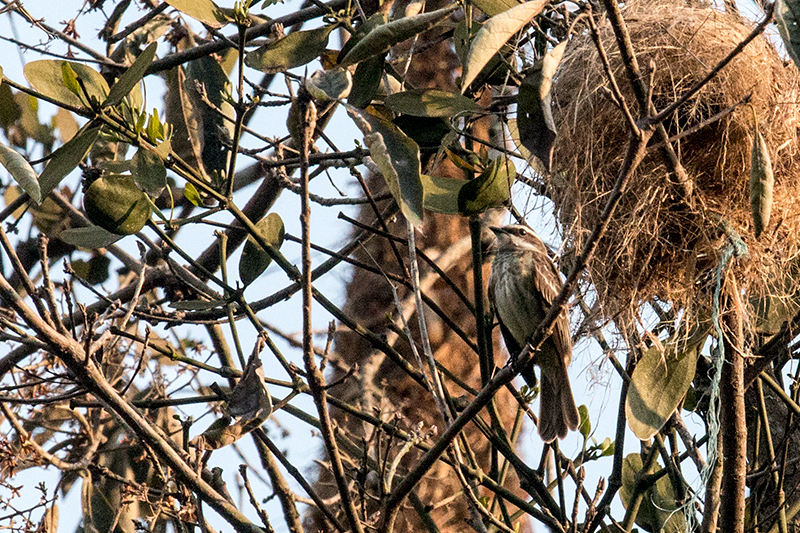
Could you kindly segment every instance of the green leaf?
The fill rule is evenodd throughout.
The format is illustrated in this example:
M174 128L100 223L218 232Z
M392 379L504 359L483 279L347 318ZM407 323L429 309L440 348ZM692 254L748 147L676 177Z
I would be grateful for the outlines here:
M178 67L167 72L167 93L165 97L165 118L173 127L172 147L176 154L191 167L199 169L203 175L207 175L202 158L203 148L203 117L208 107L199 101L195 85L188 85L185 71L183 67Z
M227 18L217 5L211 0L164 0L171 6L191 17L213 28L220 28L229 22Z
M448 177L433 176L422 174L420 175L424 193L423 200L424 208L436 213L447 214L459 214L458 203L459 191L466 182L465 180Z
M309 78L305 82L306 88L311 95L317 100L322 102L336 100L347 97L349 95L353 85L353 81L352 76L349 71L340 67L337 67L331 70L318 70Z
M98 104L106 99L109 91L107 83L100 73L89 67L80 63L57 60L38 60L26 64L24 68L24 74L31 85L39 92L59 102L76 107L84 107L91 104L86 100L82 88L76 93L65 85L64 73L67 69L61 67L65 62L69 67L82 82L89 96L95 100Z
M546 0L532 0L514 7L489 19L481 28L473 39L465 59L462 80L462 93L466 91L477 76L493 57L511 38L540 13L546 4Z
M65 87L72 93L83 101L84 94L75 72L67 62L61 62L62 77Z
M800 68L800 1L796 0L776 0L775 4L774 13L775 21L782 39L789 54L798 68Z
M369 17L366 21L361 23L343 46L337 57L337 62L341 63L344 58L356 44L371 32L388 21L386 13L379 11Z
M264 45L246 55L245 62L247 66L261 71L268 74L283 72L289 69L304 65L312 61L321 55L327 46L329 35L336 25L329 25L311 30L296 31L272 42Z
M224 96L227 92L226 86L230 81L218 61L208 55L197 60L189 62L186 67L186 77L185 88L189 97L192 98L200 119L200 135L202 150L202 163L208 177L212 177L216 174L223 174L227 168L227 157L228 151L220 136L232 136L235 111ZM202 101L197 88L198 80L205 88L207 97L214 107L213 108ZM220 116L219 110L225 116Z
M480 175L464 184L459 193L458 201L459 211L462 215L482 214L489 208L503 204L509 199L511 186L516 177L516 169L511 159L501 156L492 161Z
M379 89L384 71L386 54L383 54L364 60L357 65L353 78L353 85L348 99L348 103L353 106L360 109L364 109L371 103Z
M769 224L773 200L774 176L768 148L765 139L757 129L752 143L751 157L750 188L750 201L753 220L755 237L758 238Z
M239 275L243 285L248 286L263 273L272 261L271 256L261 247L253 236L249 236L244 246L239 263ZM284 224L280 216L276 213L270 213L256 223L256 228L260 237L274 250L279 250L283 242L285 234Z
M668 476L662 476L654 486L645 491L637 514L635 518L635 523L647 531L654 533L677 533L685 531L685 519L682 512L674 512L678 507L674 497L674 493ZM637 474L643 471L643 462L640 454L634 453L624 457L622 472L622 485L620 489L620 495L623 505L627 508L635 494L636 488ZM643 474L658 473L658 469Z
M580 422L578 428L582 436L587 439L591 433L591 422L587 406L582 404L578 409L580 417Z
M455 11L460 8L459 4L455 3L447 7L435 11L402 18L385 24L380 24L357 42L342 59L341 66L347 66L355 64L372 57L386 53L395 45L405 40L421 33L435 26L447 18Z
M98 179L91 184L85 192L84 199L84 208L89 219L95 224L113 233L120 235L127 235L134 234L141 230L150 218L151 214L151 206L144 194L137 186L132 176L111 174Z
M459 94L433 89L425 89L400 92L388 96L385 100L385 105L395 112L421 117L453 117L462 113L478 113L484 109L471 99Z
M139 82L152 62L155 56L158 43L153 41L138 57L134 63L122 74L110 90L107 98L102 106L113 106L119 104L131 91Z
M490 17L500 14L520 4L519 0L473 0L473 4Z
M0 163L6 168L13 178L28 195L39 205L42 200L42 196L37 174L25 158L15 150L0 144Z
M39 177L39 183L41 190L42 198L49 195L67 174L73 171L86 156L97 138L100 128L89 123L82 128L70 141L63 145L53 153L44 170Z
M9 85L0 83L0 127L6 129L22 117L22 108L16 101L13 93Z
M347 106L349 114L364 135L364 139L373 160L380 170L390 191L400 207L402 213L412 225L417 226L421 224L423 216L423 189L420 177L421 170L419 146L392 123L371 113Z
M750 305L754 308L752 313L753 319L753 328L759 333L769 335L773 335L778 333L785 322L791 319L796 313L800 305L796 294L787 297L783 295L772 295L766 294L750 300ZM792 288L788 289L793 292Z
M184 190L184 194L187 199L194 205L198 207L203 207L203 201L197 190L192 183L187 182Z
M538 62L533 72L524 78L519 88L517 126L521 143L535 156L541 161L548 173L552 166L552 157L555 144L557 130L552 116L550 91L553 77L565 51L567 41L564 41L548 52L542 60Z
M683 399L694 376L699 351L706 339L708 328L704 326L698 326L688 340L677 343L667 342L663 349L657 345L651 346L644 354L632 374L626 405L626 415L631 429L640 440L647 440L653 437L664 425Z
M62 231L59 237L66 243L78 247L88 249L95 249L104 248L109 246L122 238L124 236L112 233L98 226L88 226L90 227L72 228Z
M167 186L166 175L166 169L162 160L157 154L140 147L131 160L132 168L132 173L136 183L146 192L153 195L158 195Z

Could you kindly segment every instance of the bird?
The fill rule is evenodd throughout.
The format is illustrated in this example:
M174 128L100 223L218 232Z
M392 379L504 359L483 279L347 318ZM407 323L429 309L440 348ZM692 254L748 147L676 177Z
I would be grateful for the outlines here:
M549 255L546 246L534 231L526 225L515 224L502 227L490 227L497 237L496 255L493 260L488 287L489 302L497 316L505 343L512 360L516 359L526 345L529 338L542 321L562 287L560 275ZM543 341L533 359L533 363L522 369L521 374L529 387L536 387L537 381L532 364L538 365L541 369L540 410L538 432L544 442L551 443L557 438L563 438L578 427L580 417L574 399L567 370L572 358L572 346L568 313L564 309L555 320L552 334Z

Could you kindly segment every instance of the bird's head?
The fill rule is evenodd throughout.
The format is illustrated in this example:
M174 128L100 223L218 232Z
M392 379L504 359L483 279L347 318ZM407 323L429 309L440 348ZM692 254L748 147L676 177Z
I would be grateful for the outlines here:
M517 224L501 227L490 227L497 237L497 253L522 253L527 251L548 254L544 244L538 236L532 229L524 225Z

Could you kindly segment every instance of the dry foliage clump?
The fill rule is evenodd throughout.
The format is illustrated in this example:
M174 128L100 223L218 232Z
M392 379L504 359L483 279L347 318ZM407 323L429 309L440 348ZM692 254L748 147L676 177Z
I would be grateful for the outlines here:
M670 138L688 130L752 95L748 105L742 105L721 119L674 142L677 154L695 190L691 209L669 175L655 137L604 237L590 271L609 316L655 297L680 305L707 286L723 245L717 214L742 236L751 251L743 272L753 292L786 294L779 276L796 257L800 232L800 160L797 141L799 88L796 67L783 61L767 38L758 37L721 73L664 123ZM567 237L577 248L596 224L620 168L629 134L622 114L603 89L609 85L595 46L588 34L572 40L553 85L554 117L559 127L551 194ZM752 31L745 21L717 10L655 3L636 3L623 11L640 67L653 79L653 103L660 111L694 85ZM771 153L775 174L774 201L771 222L758 241L753 235L748 190L751 145L754 131L754 112ZM615 76L636 117L636 99L630 86L609 24L599 30Z

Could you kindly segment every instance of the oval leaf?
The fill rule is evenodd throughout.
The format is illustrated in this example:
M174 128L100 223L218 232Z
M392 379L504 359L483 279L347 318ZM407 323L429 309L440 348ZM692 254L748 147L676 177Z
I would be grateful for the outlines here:
M0 144L0 162L8 171L14 179L20 186L37 204L41 204L42 198L41 191L37 175L26 159L15 150Z
M385 65L385 54L383 54L360 62L356 68L353 78L353 87L348 99L348 103L360 109L366 108L372 101L379 89L383 74Z
M100 128L89 123L68 142L56 150L51 157L39 178L42 198L49 195L67 174L73 171L86 156L97 138Z
M342 59L341 66L353 65L371 57L384 54L397 44L405 40L430 29L446 19L450 14L460 8L459 4L455 3L447 7L435 11L402 18L388 23L379 25L358 41Z
M499 157L492 161L480 175L464 184L459 193L458 200L459 213L466 215L479 214L485 212L488 208L500 205L507 201L510 196L510 189L516 176L516 170L512 161L505 157Z
M465 180L448 177L433 176L422 174L421 178L424 194L423 201L425 209L438 213L447 214L459 214L458 203L459 191L466 182Z
M464 72L462 78L462 94L467 89L484 67L503 46L510 39L536 16L540 13L546 4L546 0L533 0L521 4L489 19L481 28L472 41L464 63Z
M406 91L389 95L385 100L385 105L395 112L420 117L452 117L462 113L476 113L482 111L481 107L471 99L459 94L433 89L419 90Z
M151 205L143 192L139 190L132 176L118 175L113 174L98 179L91 184L85 192L84 201L84 208L89 219L95 224L113 233L120 235L129 235L138 232L151 217Z
M166 175L166 169L162 160L157 154L140 147L131 160L133 176L137 184L145 191L153 195L159 194L167 186Z
M244 246L239 263L239 276L244 286L248 286L263 273L272 261L271 257L252 236L249 236ZM256 228L261 238L275 250L280 249L284 239L285 231L284 224L280 216L276 213L270 213L256 223Z
M647 531L666 533L678 533L686 530L685 525L685 519L683 513L675 511L678 507L674 497L674 492L668 476L662 476L654 486L645 491L637 514L635 518L635 523ZM634 453L624 457L622 472L622 485L620 489L620 497L624 506L628 507L635 493L637 477L643 474L658 473L658 470L639 474L643 469L643 462L640 454Z
M100 73L89 67L80 63L55 60L39 60L28 63L24 68L25 77L37 91L59 102L76 107L83 107L91 104L85 97L82 89L78 84L76 92L68 88L64 73L66 69L62 65L66 64L82 83L90 97L95 100L98 104L106 100L109 90L107 83Z
M139 82L152 62L155 56L158 43L153 41L138 57L134 63L122 74L110 90L108 96L103 105L106 106L113 106L119 104L131 91Z
M363 112L348 105L348 113L364 135L364 139L373 160L380 170L390 191L398 203L403 214L412 225L417 226L423 221L423 189L420 177L420 157L419 146L396 126L384 119L365 111Z
M59 238L66 243L80 248L91 249L105 248L114 243L122 238L122 236L110 232L98 226L88 226L90 227L72 228L62 231Z
M473 4L490 17L500 14L520 4L520 0L473 0Z
M631 429L640 440L647 440L653 437L663 426L683 399L694 376L698 355L698 350L706 340L706 330L701 330L688 339L685 343L676 344L669 342L663 350L655 344L644 353L633 372L626 404L626 414Z
M220 28L228 22L227 18L217 5L211 0L166 0L166 3L193 18L213 28Z
M250 67L269 74L283 72L289 69L304 65L312 61L321 55L327 46L329 35L336 25L329 25L318 29L310 30L296 31L272 42L264 45L246 55L245 64Z
M769 224L773 199L774 176L768 149L766 142L760 132L756 131L753 141L751 153L750 193L750 201L754 227L754 233L757 239Z
M536 66L535 70L524 79L519 88L517 126L521 143L535 156L541 161L548 173L552 166L552 156L555 144L556 134L556 127L552 116L550 91L554 74L563 56L567 43L564 41L548 52L542 60Z

